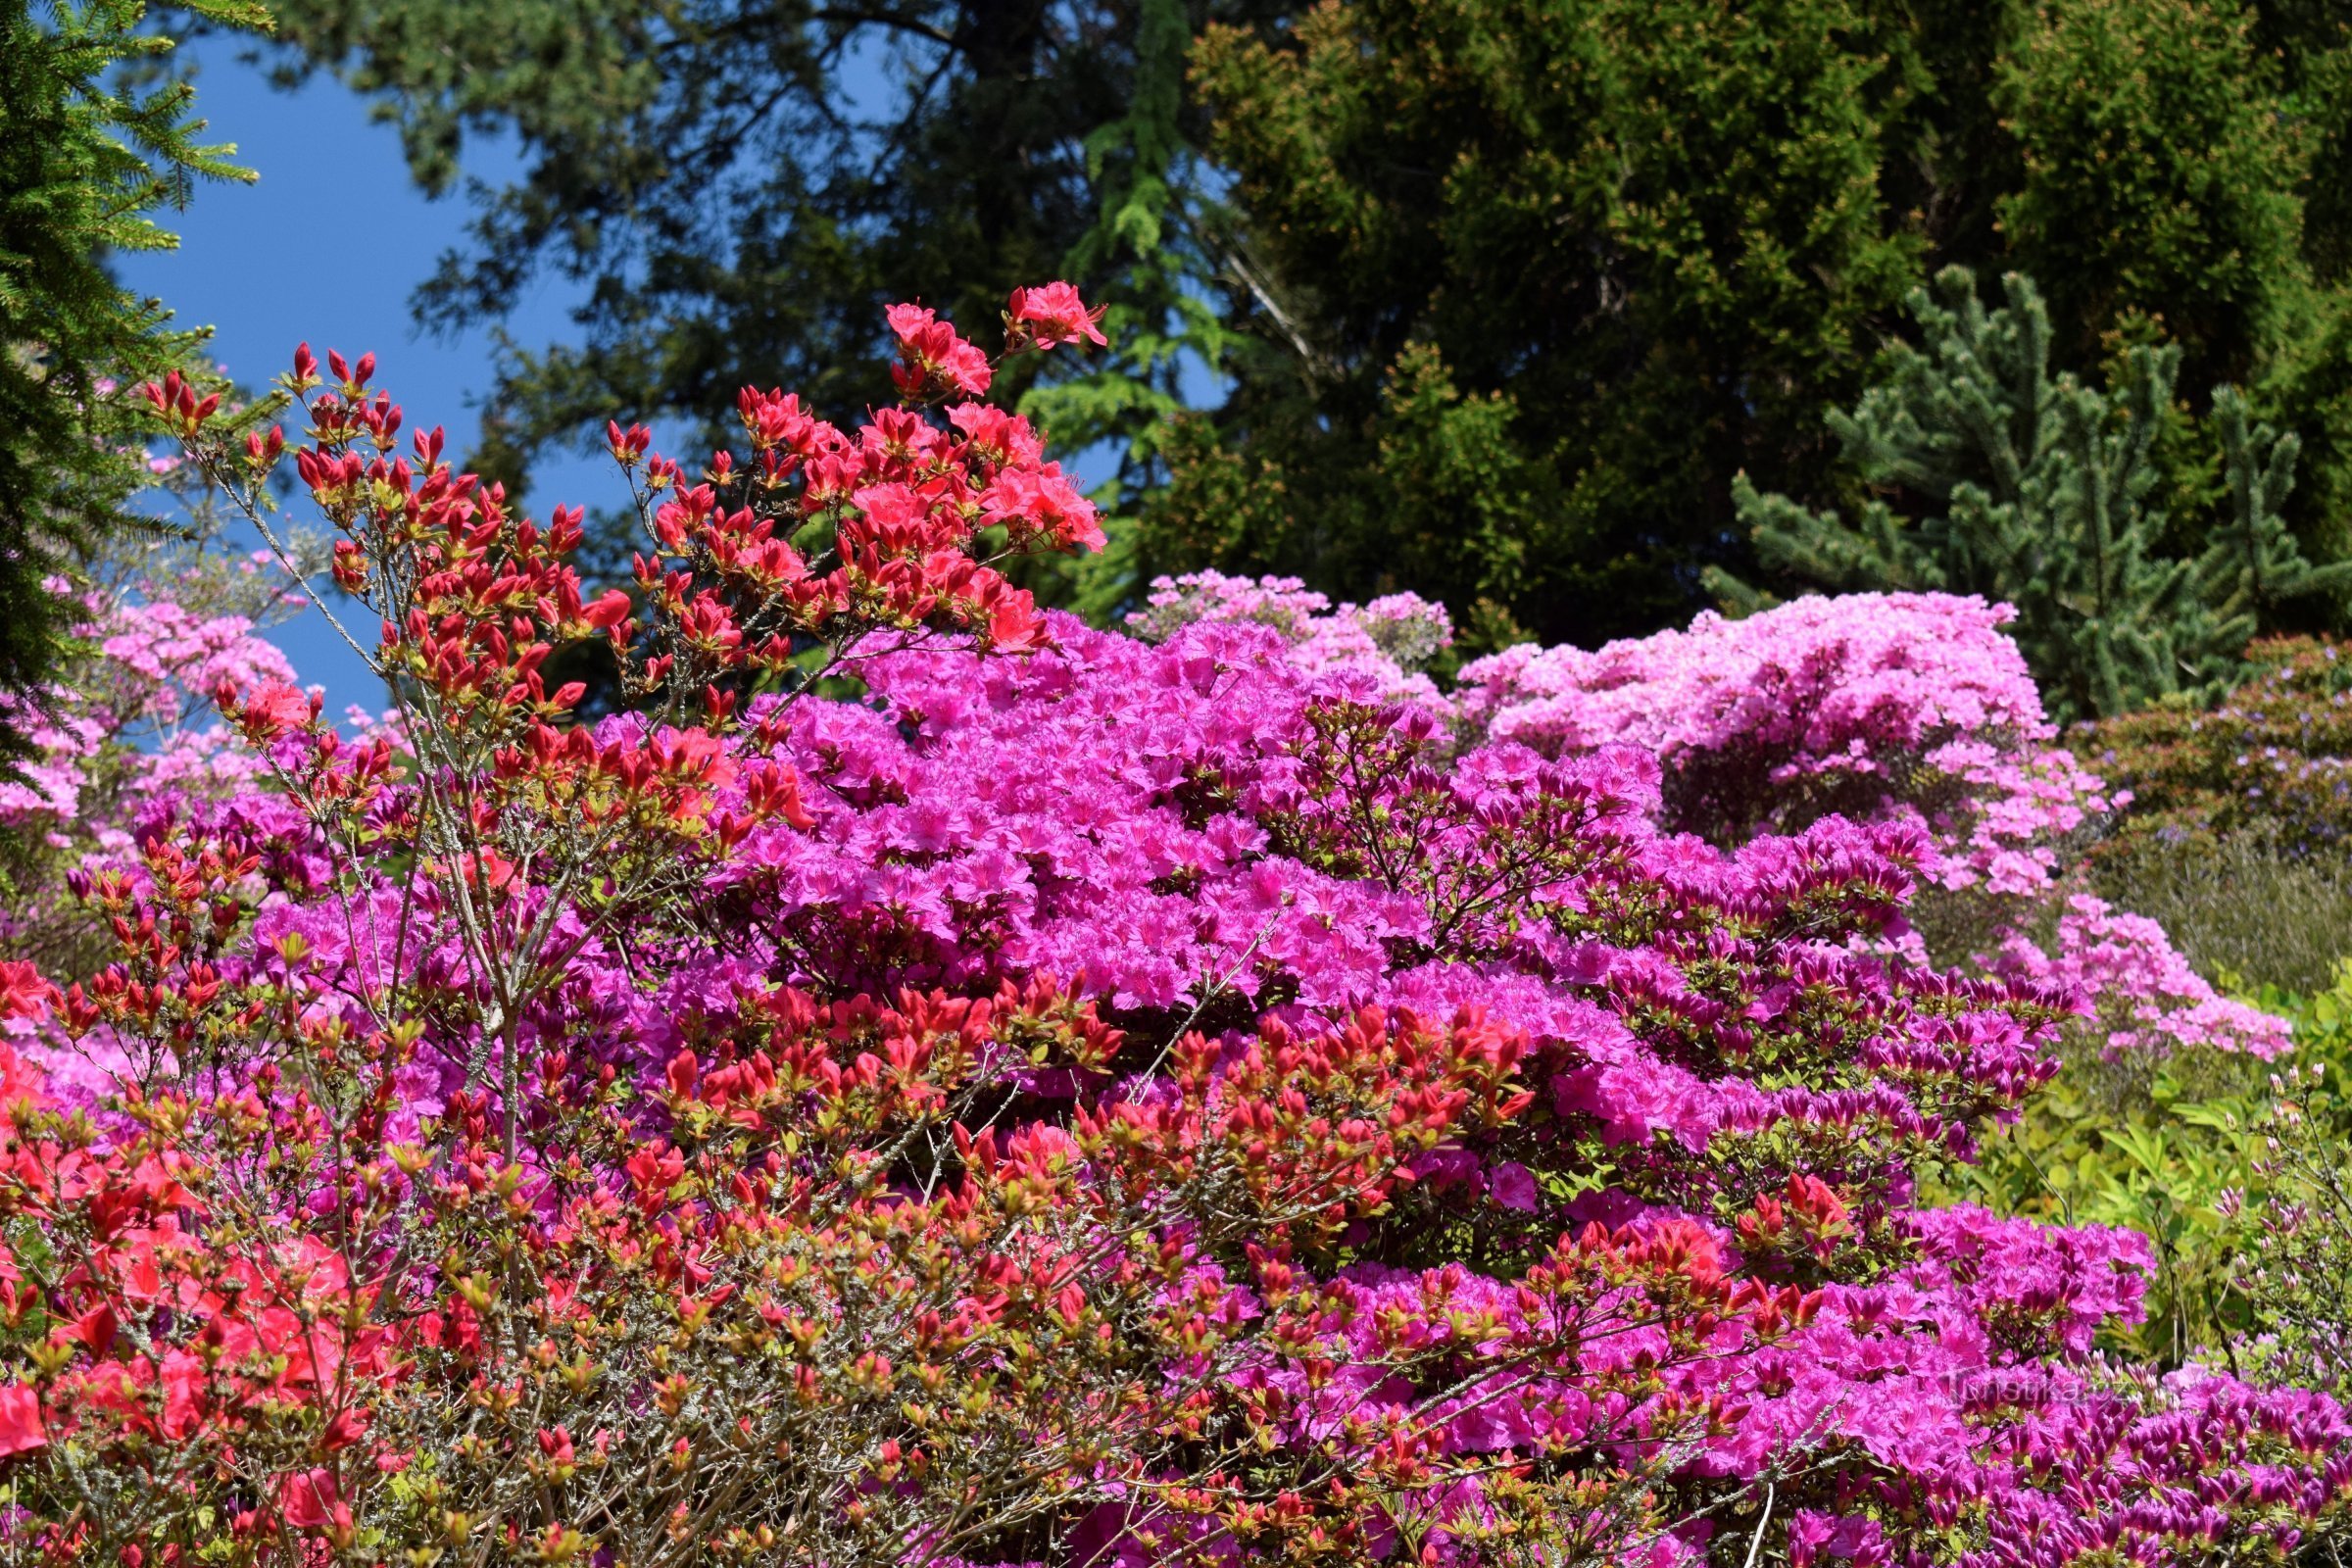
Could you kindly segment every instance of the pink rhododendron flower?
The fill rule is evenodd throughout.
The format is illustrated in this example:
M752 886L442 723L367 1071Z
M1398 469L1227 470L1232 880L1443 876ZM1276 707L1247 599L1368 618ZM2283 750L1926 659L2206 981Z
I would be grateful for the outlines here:
M987 392L994 372L985 354L956 334L952 325L938 318L930 310L910 305L897 305L888 310L889 325L898 338L901 359L892 371L902 393L912 396L951 391L976 397Z
M1099 346L1106 344L1098 324L1103 314L1103 307L1087 308L1074 287L1063 280L1037 287L1015 288L1006 310L1007 320L1016 328L1025 328L1038 347L1049 349L1062 342L1089 341Z
M24 1383L0 1387L0 1455L14 1454L46 1446L48 1439L41 1420L36 1391Z

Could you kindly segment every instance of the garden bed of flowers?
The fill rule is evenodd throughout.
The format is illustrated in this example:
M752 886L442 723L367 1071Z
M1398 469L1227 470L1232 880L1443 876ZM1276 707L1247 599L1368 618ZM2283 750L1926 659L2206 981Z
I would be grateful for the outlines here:
M1432 681L1445 613L1408 596L1338 609L1290 582L1167 581L1125 635L1037 609L999 558L1100 544L1095 514L1020 417L984 403L992 362L929 312L898 308L902 406L841 430L783 393L743 394L745 447L690 472L617 425L611 444L646 526L633 593L581 590L575 512L533 522L414 432L361 364L296 362L287 433L154 389L207 477L268 523L270 474L291 463L398 701L388 715L332 724L251 621L164 582L89 598L90 669L44 718L45 758L0 809L46 856L9 915L0 1242L0 1553L15 1561L154 1564L1616 1564L2095 1565L2286 1561L2334 1549L2352 1510L2352 1419L2323 1389L2114 1353L2156 1266L2142 1235L1929 1200L2071 1061L2287 1053L2287 1026L2200 980L2157 926L2092 896L2082 852L2120 803L2060 745L1994 605L1929 595L1820 599L1598 650L1514 649ZM628 709L590 722L541 665L589 639L613 648ZM1006 352L1054 352L1094 333L1059 284L1014 297Z

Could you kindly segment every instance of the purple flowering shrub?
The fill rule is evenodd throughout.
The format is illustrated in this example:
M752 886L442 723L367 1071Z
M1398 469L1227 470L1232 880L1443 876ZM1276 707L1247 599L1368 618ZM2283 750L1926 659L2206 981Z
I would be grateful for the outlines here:
M1661 760L1665 822L1734 846L1760 829L1788 830L1827 813L1918 822L1931 845L1904 947L1985 973L2039 982L2084 999L2088 1011L2064 1032L2065 1079L1989 1144L1985 1158L1939 1188L2052 1219L2080 1214L2136 1227L2159 1239L2148 1286L2149 1320L2109 1335L2170 1364L2247 1331L2254 1318L2231 1279L2230 1252L2247 1243L2216 1206L2228 1193L2263 1189L2221 1121L2256 1115L2265 1061L2288 1047L2282 1012L2220 994L2158 923L2100 897L2114 862L2101 855L2130 806L2060 748L2017 649L2001 632L2005 610L1943 595L1808 599L1737 622L1705 614L1690 627L1597 650L1518 648L1469 665L1445 713L1462 734L1507 737L1562 757L1632 743Z
M996 466L1040 457L1018 419L958 400L987 361L928 317L903 332L909 404L852 438L773 394L745 401L758 463L713 462L707 488L615 434L648 517L656 610L579 596L576 517L541 530L423 440L393 466L397 411L339 366L299 461L406 680L399 721L359 735L329 725L241 630L219 648L151 603L117 657L143 682L234 656L214 689L239 767L44 798L77 852L71 887L116 951L72 972L3 964L0 1316L0 1540L57 1562L891 1565L1371 1563L2079 1568L2286 1559L2329 1549L2352 1526L2352 1419L2326 1394L2110 1361L2101 1331L2141 1316L2153 1256L2142 1236L1924 1200L2050 1079L2097 986L2139 985L2163 1003L2139 1032L2186 1031L2205 1000L2136 957L2153 936L2086 907L2056 958L1939 968L1910 931L1923 887L2014 912L2056 899L2100 788L2058 751L1988 610L1966 601L1838 600L1600 651L1501 656L1449 699L1407 667L1445 629L1417 601L1332 614L1289 585L1194 580L1140 641L1034 611L969 567ZM535 675L555 643L608 636L661 710L583 723ZM864 695L737 676L787 668L809 639ZM783 544L813 516L839 528L838 554L810 565ZM1036 305L1064 342L1088 320L1074 297Z
M1806 598L1738 621L1705 612L1689 627L1597 649L1518 647L1467 663L1451 696L1410 691L1471 740L1509 741L1557 758L1630 745L1658 760L1664 824L1730 847L1763 831L1791 832L1826 815L1913 822L1923 830L1921 924L1935 931L1935 957L2076 986L2098 1003L2098 1049L2218 1048L2273 1056L2285 1048L2286 1028L2274 1016L2215 993L2154 922L2107 907L2089 891L2082 857L2124 805L2061 744L2016 644L2000 631L2012 612L1977 599L1925 593ZM1322 602L1276 578L1259 584L1203 573L1151 612L1161 618L1270 619L1301 650L1323 638ZM1387 689L1408 696L1399 675L1376 668Z
M1387 595L1361 607L1346 602L1335 609L1326 595L1305 588L1300 579L1271 576L1251 579L1207 570L1153 580L1145 608L1125 616L1139 638L1163 643L1186 625L1203 621L1246 622L1270 626L1292 645L1291 660L1308 670L1347 669L1363 672L1386 691L1435 703L1439 693L1425 671L1453 643L1453 628L1446 609L1409 592Z
M1864 818L1900 810L1929 827L1937 853L1926 871L1940 886L2010 896L2036 896L2048 886L2087 825L2110 808L2104 789L2061 745L2016 644L1999 630L2013 612L1973 598L1920 594L1809 597L1738 621L1704 612L1686 630L1609 644L1600 649L1513 647L1463 668L1461 713L1485 735L1556 753L1630 743L1657 755L1666 775L1666 807L1675 825L1724 843L1769 828L1785 830L1831 810Z
M2210 711L2167 704L2084 727L2077 746L2101 771L2130 785L2136 801L2119 849L2133 849L2140 839L2225 838L2252 830L2273 833L2303 853L2341 854L2352 841L2352 662L2334 640L2296 637L2258 640L2246 650L2240 682Z

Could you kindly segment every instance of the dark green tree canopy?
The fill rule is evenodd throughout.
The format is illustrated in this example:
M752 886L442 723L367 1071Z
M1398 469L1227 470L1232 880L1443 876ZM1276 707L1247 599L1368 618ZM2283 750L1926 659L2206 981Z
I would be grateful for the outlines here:
M1682 0L1371 0L1317 8L1276 39L1220 28L1203 39L1195 68L1214 112L1212 149L1238 178L1230 198L1235 251L1247 257L1249 285L1230 294L1265 350L1242 362L1239 391L1214 419L1229 472L1284 499L1222 539L1200 491L1205 449L1188 446L1173 488L1152 511L1153 543L1178 558L1208 544L1226 564L1278 565L1367 593L1389 576L1549 638L1653 627L1696 599L1701 565L1738 554L1729 477L1760 463L1813 479L1825 472L1817 401L1823 388L1850 388L1884 318L1915 278L1923 240L1886 216L1880 170L1901 144L1921 71L1893 54L1891 31L1842 0L1779 0L1737 6Z
M1289 570L1356 597L1404 584L1443 595L1480 642L1642 631L1705 603L1706 569L1756 570L1734 476L1815 509L1855 503L1861 486L1824 418L1871 385L1911 292L1948 264L2044 279L2055 368L2092 378L2135 344L2177 344L2183 389L2243 386L2254 416L2302 435L2302 476L2283 516L2309 553L2340 556L2352 508L2351 50L2334 8L2300 0L881 0L854 6L772 0L282 0L289 72L324 66L381 99L428 188L452 189L465 135L510 136L519 175L473 189L473 234L420 296L426 318L452 327L496 320L528 278L552 270L587 284L584 347L509 346L492 430L507 468L611 413L720 419L741 381L792 382L842 408L881 394L857 376L883 302L917 297L977 327L1014 283L1064 274L1112 304L1118 354L1096 377L1033 390L1030 405L1064 442L1125 437L1132 566ZM1179 348L1192 347L1223 372L1221 402L1176 421ZM2156 443L2168 495L2220 483L2204 441Z
M2223 0L1936 0L1895 7L1865 0L1357 0L1320 5L1284 30L1213 29L1195 54L1217 160L1234 173L1229 220L1250 274L1227 296L1261 351L1242 360L1237 393L1176 448L1176 480L1152 505L1146 555L1287 567L1358 595L1394 579L1442 591L1456 610L1490 601L1495 625L1587 641L1679 617L1700 601L1703 569L1752 561L1733 476L1822 503L1852 493L1823 415L1858 396L1880 352L1905 330L1901 302L1942 265L2022 267L2045 276L2058 365L2087 370L2133 341L2180 344L2186 387L2247 383L2267 416L2307 430L2315 478L2291 518L2305 539L2328 545L2346 483L2339 371L2307 344L2344 312L2334 273L2348 232L2322 165L2340 139L2344 30L2313 8L2276 14ZM1432 441L1427 388L1441 379L1458 401L1445 439Z

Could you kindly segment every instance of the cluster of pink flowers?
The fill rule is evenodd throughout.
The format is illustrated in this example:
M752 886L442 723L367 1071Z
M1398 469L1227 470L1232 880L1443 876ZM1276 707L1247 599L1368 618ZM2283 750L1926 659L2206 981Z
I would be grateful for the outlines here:
M192 610L179 600L220 599L218 581L173 584L142 581L77 594L83 618L72 630L84 649L42 704L21 704L19 718L40 753L19 781L0 781L0 831L56 849L70 849L84 832L115 849L126 847L125 825L138 819L145 802L161 792L188 788L217 793L250 783L261 771L211 711L210 694L224 682L236 687L292 680L293 673L279 649L259 633L252 615L242 610ZM257 564L248 560L210 576L250 576ZM62 596L75 593L62 578L49 586Z
M2041 1568L2278 1558L2352 1532L2352 1420L2322 1396L2110 1366L2098 1330L2138 1315L2151 1254L2136 1235L1918 1205L1917 1186L2045 1083L2090 974L1939 970L1902 941L1922 879L2011 878L2057 867L1969 803L1967 779L2055 780L2041 826L2061 837L2096 800L1994 654L1994 614L1961 601L1837 602L1645 645L1491 661L1456 712L1403 666L1445 624L1416 600L1340 611L1373 652L1318 628L1329 608L1288 583L1169 582L1141 641L1038 611L967 573L991 485L1046 471L1009 427L958 404L951 439L912 412L979 377L936 321L897 315L908 416L835 444L777 394L746 396L745 421L777 482L732 511L620 431L615 454L646 490L648 608L585 599L568 562L577 518L540 528L423 441L394 467L390 402L321 396L300 462L403 675L403 722L364 735L330 727L274 663L228 674L217 700L270 778L150 806L71 879L116 951L76 974L0 963L0 1010L22 1032L0 1067L1 1315L0 1473L12 1490L0 1536L65 1563L366 1562L807 1564L1770 1563ZM588 724L538 674L555 644L610 637L647 708ZM1007 341L1039 346L1092 335L1074 293L1015 296ZM779 516L832 522L837 554L784 564ZM1084 542L1022 509L996 524L1045 549ZM208 466L239 461L172 394ZM855 670L855 701L781 675Z
M1993 962L2003 972L2073 990L2090 1000L2097 1020L2094 1035L2109 1055L2137 1051L2168 1052L2187 1047L2246 1052L2269 1060L2287 1052L2293 1041L2287 1020L2218 995L2178 951L2159 923L2147 917L2116 909L2095 895L2077 893L2065 898L2050 952L2017 932L2009 933Z
M1826 812L1920 822L1934 847L1922 874L1977 910L1973 924L2002 970L2076 987L2099 1001L2102 1039L2110 1049L2210 1047L2275 1055L2288 1041L2282 1021L2215 993L2151 920L2112 911L2077 889L2083 847L2117 801L2059 742L2017 647L2000 629L2014 612L1980 600L1930 593L1806 598L1738 621L1703 613L1686 630L1609 644L1598 650L1518 647L1466 665L1455 701L1459 720L1479 734L1563 755L1627 743L1656 756L1665 773L1665 812L1672 825L1729 844L1762 829L1789 830ZM2056 913L2054 950L2045 954L2029 934Z
M1183 626L1202 621L1247 622L1271 626L1293 645L1292 660L1307 671L1350 671L1368 676L1386 693L1443 707L1437 688L1424 672L1435 658L1452 644L1452 624L1445 608L1409 592L1386 595L1360 607L1348 602L1334 608L1329 598L1292 577L1244 578L1207 570L1154 579L1145 609L1129 613L1127 623L1147 641L1163 642Z
M1556 752L1631 743L1654 754L1668 772L1668 805L1678 823L1712 837L1734 837L1834 809L1872 815L1907 809L1931 827L1939 853L1930 873L1942 886L2034 896L2051 883L2068 841L2109 806L2099 785L2059 743L2017 645L1999 630L2015 612L1976 598L1930 594L1862 594L1805 598L1739 621L1704 612L1686 630L1608 644L1595 651L1523 646L1470 663L1461 673L1460 712L1486 735Z

